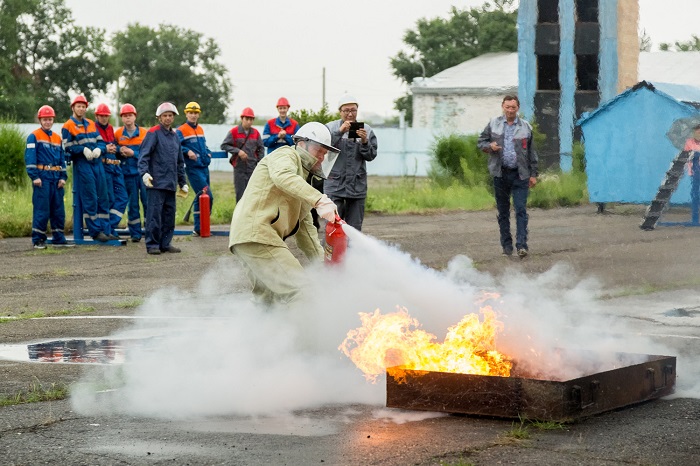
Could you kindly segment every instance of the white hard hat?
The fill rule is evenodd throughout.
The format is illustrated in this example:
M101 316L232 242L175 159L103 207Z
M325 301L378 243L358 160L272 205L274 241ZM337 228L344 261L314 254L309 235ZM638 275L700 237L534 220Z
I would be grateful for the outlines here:
M175 114L175 115L179 115L178 111L176 107L173 103L169 102L162 102L157 108L156 113L156 117L160 117L163 113L167 112L171 112Z
M329 129L324 124L317 122L310 122L303 125L293 136L294 142L303 141L310 141L319 144L330 152L339 153L340 149L331 146L331 134Z
M352 95L350 94L345 94L339 99L338 104L339 111L341 107L348 104L354 104L359 106L357 99Z

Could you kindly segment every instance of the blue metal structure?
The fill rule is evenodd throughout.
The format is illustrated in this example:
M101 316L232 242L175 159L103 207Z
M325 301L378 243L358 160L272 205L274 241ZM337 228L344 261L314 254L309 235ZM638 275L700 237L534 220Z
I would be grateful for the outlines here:
M675 86L660 83L656 84L642 81L583 117L577 122L582 128L586 151L586 169L590 202L600 203L613 202L648 204L653 200L669 166L678 153L678 148L673 145L665 134L676 120L698 114L698 108L689 102L700 102L700 89L688 86ZM672 204L688 205L692 203L690 180L684 176L671 199Z

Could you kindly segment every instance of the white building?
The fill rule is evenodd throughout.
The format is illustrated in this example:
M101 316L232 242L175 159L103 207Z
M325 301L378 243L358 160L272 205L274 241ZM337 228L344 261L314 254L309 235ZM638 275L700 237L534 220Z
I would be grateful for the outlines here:
M413 127L429 129L439 133L478 133L485 127L490 118L499 114L503 96L507 94L518 94L518 53L503 52L485 54L467 61L427 78L416 78L411 86L413 97ZM700 87L700 52L641 52L639 59L639 80L688 85Z

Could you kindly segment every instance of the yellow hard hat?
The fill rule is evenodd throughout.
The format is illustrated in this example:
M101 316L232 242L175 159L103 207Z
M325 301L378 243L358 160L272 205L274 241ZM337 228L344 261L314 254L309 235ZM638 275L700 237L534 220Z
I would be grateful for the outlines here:
M200 105L196 102L193 101L188 103L184 109L185 113L190 112L201 113L201 109Z

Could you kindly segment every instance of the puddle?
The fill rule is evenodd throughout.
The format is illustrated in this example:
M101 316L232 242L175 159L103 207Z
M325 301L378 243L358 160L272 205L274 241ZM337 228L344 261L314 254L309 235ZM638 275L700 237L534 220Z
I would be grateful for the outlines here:
M700 311L696 308L687 309L685 308L674 308L664 313L663 315L669 317L694 317L700 315Z
M63 339L37 343L9 345L0 345L0 359L24 362L60 363L103 364L119 364L124 362L125 357L126 343L131 345L134 341L128 341L108 339Z

